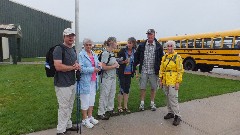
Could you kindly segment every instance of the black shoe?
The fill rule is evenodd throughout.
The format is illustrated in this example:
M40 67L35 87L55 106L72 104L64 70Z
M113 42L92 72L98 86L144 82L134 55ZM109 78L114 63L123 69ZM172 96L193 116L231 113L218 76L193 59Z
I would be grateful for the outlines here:
M175 126L179 125L181 120L179 116L175 115L173 123L174 127Z
M164 119L169 119L174 118L174 114L170 113L168 113L165 117L164 115Z
M104 114L102 115L97 115L97 119L102 120L109 120L109 116L107 116Z
M79 129L77 127L73 126L70 128L66 129L66 131L78 131Z
M107 110L106 115L110 117L114 116L118 116L120 114L118 112L114 112L112 109L112 111L108 111Z
M62 133L58 133L55 135L66 135L66 132Z
M58 133L55 135L68 135L67 131L66 131L62 133Z

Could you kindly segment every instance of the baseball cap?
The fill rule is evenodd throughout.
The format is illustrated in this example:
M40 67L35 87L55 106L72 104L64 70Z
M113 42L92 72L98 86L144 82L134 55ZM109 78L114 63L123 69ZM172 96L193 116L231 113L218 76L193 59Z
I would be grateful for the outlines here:
M63 35L71 35L71 34L75 35L75 33L71 28L67 28L63 31Z
M148 29L147 33L145 34L155 34L155 30L153 29Z

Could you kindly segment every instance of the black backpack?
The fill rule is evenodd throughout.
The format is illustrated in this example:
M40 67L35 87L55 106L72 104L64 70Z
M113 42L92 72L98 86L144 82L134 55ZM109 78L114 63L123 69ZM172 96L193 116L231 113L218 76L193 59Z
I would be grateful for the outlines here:
M101 61L103 51L98 55L98 59L100 63ZM111 53L109 53L108 61L107 61L106 65L109 63L111 56L112 58ZM102 70L98 72L98 75L101 75L103 73L103 69L100 69Z
M57 45L56 45L50 48L47 53L46 56L45 66L46 76L49 77L54 77L54 76L56 72L55 66L54 65L53 56L53 52L56 47L59 46L62 48L62 62L65 56L65 51L63 45L59 45L61 44Z

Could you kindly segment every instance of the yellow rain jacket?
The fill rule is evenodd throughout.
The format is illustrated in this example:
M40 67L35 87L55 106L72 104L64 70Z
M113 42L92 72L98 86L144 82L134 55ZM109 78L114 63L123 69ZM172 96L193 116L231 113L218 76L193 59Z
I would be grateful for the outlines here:
M182 60L181 56L177 54L177 52L172 53L174 54L170 54L166 53L163 57L162 59L160 68L159 73L159 78L163 80L162 81L163 85L167 85L167 86L171 85L175 85L177 83L181 83L182 79L182 76L184 71L183 67Z

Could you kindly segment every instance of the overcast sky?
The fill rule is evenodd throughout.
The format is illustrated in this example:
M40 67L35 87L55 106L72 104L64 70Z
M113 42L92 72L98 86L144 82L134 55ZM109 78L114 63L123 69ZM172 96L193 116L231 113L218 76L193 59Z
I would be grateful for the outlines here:
M85 38L90 38L94 41L103 41L110 36L115 36L120 41L125 41L129 37L133 36L137 39L146 39L146 32L148 28L153 28L157 31L156 38L185 34L190 34L206 32L224 31L225 30L240 29L240 0L79 0L80 15L80 36L80 42ZM12 0L56 16L72 21L74 28L75 18L75 0Z

